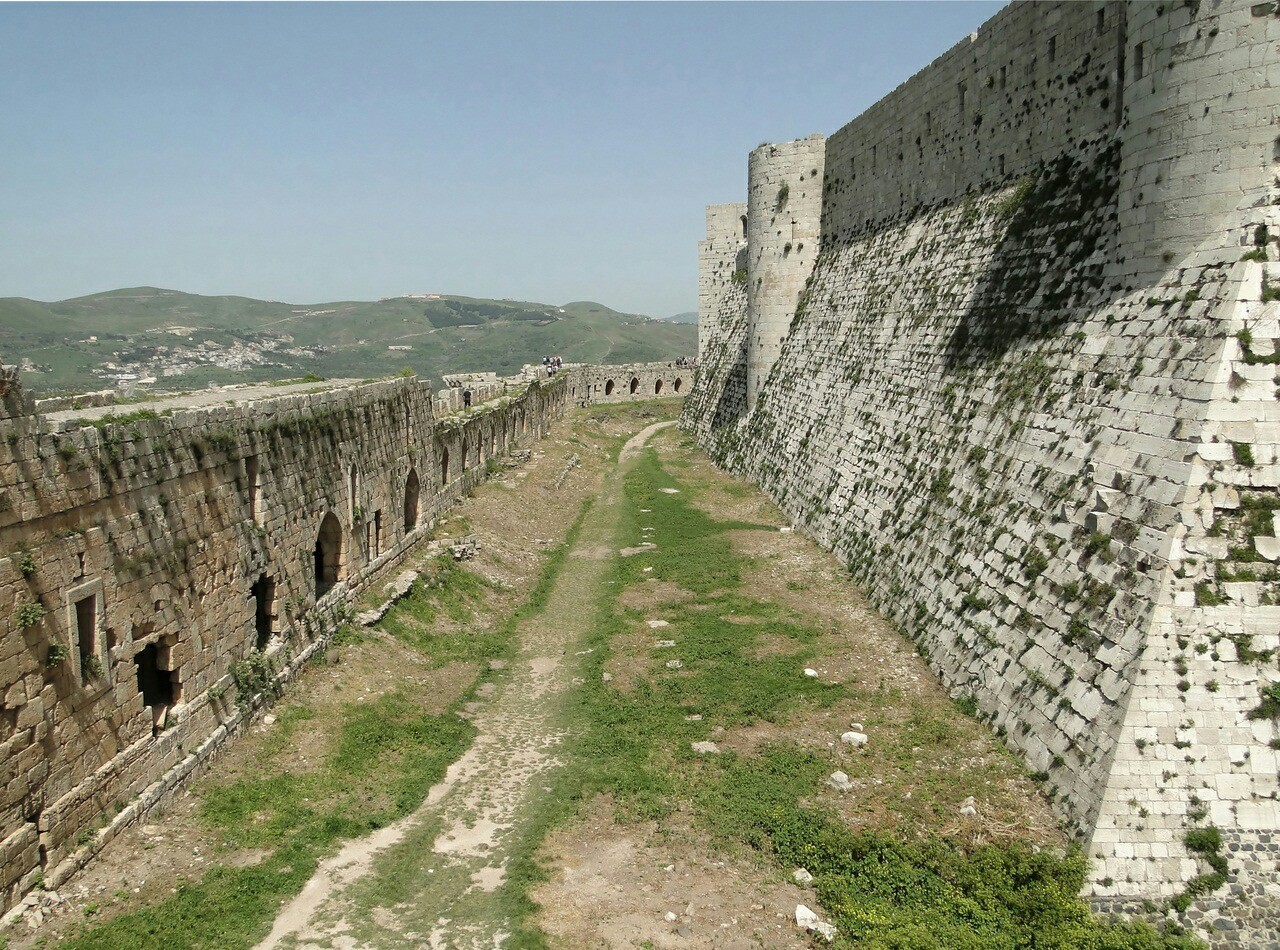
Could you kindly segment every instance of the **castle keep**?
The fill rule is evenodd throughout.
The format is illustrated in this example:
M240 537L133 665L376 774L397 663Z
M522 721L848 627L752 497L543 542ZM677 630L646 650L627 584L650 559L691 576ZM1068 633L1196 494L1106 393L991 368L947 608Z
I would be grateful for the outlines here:
M749 155L746 204L711 205L699 254L699 371L681 421L720 464L757 481L806 530L845 561L883 612L913 638L941 678L1022 753L1089 852L1089 896L1102 908L1169 898L1195 922L1258 945L1280 936L1280 781L1280 665L1280 457L1280 355L1280 9L1274 2L1015 3L835 134L760 147Z

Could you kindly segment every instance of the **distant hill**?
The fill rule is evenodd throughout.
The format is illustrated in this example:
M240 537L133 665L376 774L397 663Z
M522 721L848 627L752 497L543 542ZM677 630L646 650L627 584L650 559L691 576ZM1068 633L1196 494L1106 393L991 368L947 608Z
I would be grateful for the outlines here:
M698 315L696 311L679 313L662 319L669 323L682 324L697 324Z
M616 311L600 303L581 301L560 305L445 295L417 295L380 300L295 304L233 296L205 296L142 286L49 303L20 298L0 298L0 360L26 365L22 383L36 393L114 388L120 379L155 379L152 389L186 389L207 384L293 377L310 373L326 376L379 376L407 367L438 382L444 372L490 370L507 375L548 355L561 355L566 362L623 362L668 359L694 353L697 331L688 326Z

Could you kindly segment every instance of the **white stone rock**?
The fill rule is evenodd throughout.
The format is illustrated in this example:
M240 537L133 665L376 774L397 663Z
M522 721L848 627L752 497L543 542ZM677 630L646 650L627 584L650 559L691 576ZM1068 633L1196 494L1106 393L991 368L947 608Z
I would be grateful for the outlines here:
M805 886L811 883L814 879L811 873L804 868L797 868L793 873L793 878L798 885Z
M263 718L263 724L269 726L274 724L277 720L275 714L268 713Z
M803 672L806 677L814 678L819 675L817 671L811 668L806 668Z
M669 923L673 923L677 921L677 915L673 912L668 911L664 916L664 920Z
M834 789L844 792L851 790L853 786L847 774L842 771L836 771L831 774L826 783Z
M669 622L664 620L651 620L647 621L649 628L655 629L669 626Z
M834 926L821 920L818 915L804 905L797 905L795 913L797 926L805 930L818 934L830 942L834 939L836 932Z
M709 741L699 741L691 744L692 751L702 754L719 754L721 750L716 743Z
M670 648L676 646L676 642L672 640L658 640L655 645L656 648Z
M841 739L842 743L857 748L864 747L868 741L868 737L863 733L855 731L850 731L842 734Z
M679 669L683 667L682 661L678 659L674 659L666 662L666 668L671 669Z
M959 810L961 815L967 817L976 817L978 813L976 806L976 801L973 796L969 796L963 802Z
M1268 560L1275 561L1280 558L1280 538L1261 536L1254 537L1254 545L1259 554Z
M679 493L679 489L669 488L663 488L659 490L664 493L671 494Z

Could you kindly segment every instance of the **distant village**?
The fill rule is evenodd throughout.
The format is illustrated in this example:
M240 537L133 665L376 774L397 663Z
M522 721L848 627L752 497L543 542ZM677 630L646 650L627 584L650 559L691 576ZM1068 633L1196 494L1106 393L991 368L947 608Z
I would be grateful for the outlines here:
M127 347L114 350L90 370L94 375L119 389L127 391L151 385L162 379L182 376L195 370L213 367L236 371L257 367L293 368L293 363L285 361L285 357L315 359L331 349L321 345L297 346L289 336L221 342L210 339L193 342L194 328L172 327L165 331L184 338L183 342ZM51 367L23 358L19 365L20 372L37 373L50 371ZM91 345L99 343L98 336L90 336L80 342Z

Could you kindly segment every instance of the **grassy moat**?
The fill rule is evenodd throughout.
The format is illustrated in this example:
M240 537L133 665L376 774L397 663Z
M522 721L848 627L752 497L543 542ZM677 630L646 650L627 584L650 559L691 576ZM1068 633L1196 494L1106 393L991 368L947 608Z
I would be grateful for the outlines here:
M1025 767L945 693L910 645L870 608L835 560L786 526L776 508L752 487L718 472L671 421L680 405L671 401L576 411L536 448L531 464L504 469L436 527L437 536L475 534L482 543L472 562L421 558L422 581L377 627L345 631L274 707L274 722L252 728L167 811L120 837L63 894L70 908L33 932L11 932L10 947L63 944L75 948L200 947L310 947L802 947L826 942L795 927L794 906L804 903L836 928L835 946L879 948L1166 948L1200 946L1185 936L1097 920L1078 897L1086 859L1067 842ZM344 846L343 857L298 898L320 865ZM840 738L852 730L868 737L864 746ZM836 770L848 776L843 791L829 781ZM581 462L555 487L573 454Z

